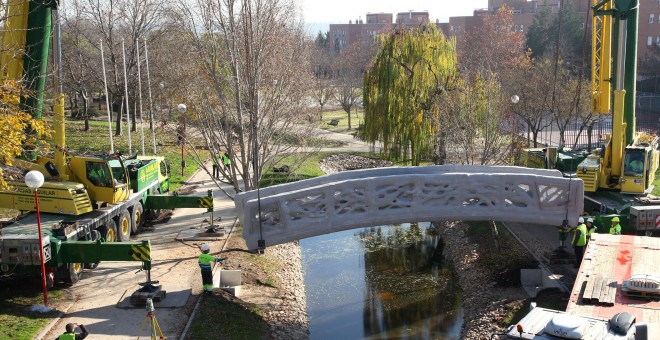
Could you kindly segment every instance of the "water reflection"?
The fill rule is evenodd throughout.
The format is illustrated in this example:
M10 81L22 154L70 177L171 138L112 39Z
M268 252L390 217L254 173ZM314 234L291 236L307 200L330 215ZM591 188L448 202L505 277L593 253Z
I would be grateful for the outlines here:
M371 339L394 338L437 339L457 339L462 325L462 313L459 290L452 272L442 258L442 245L428 223L371 228L335 233L301 241L311 335L312 339L351 339L364 338Z

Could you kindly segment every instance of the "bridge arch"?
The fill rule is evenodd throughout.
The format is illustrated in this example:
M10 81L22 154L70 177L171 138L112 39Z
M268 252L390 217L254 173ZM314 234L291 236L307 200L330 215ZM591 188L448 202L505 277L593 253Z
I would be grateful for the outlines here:
M243 226L243 235L249 249L258 249L258 239L263 239L269 246L324 234L356 228L399 223L450 220L493 220L497 221L560 225L565 218L573 225L583 211L583 180L563 178L559 171L516 167L490 166L465 166L449 165L441 166L379 168L341 172L301 181L259 189L260 203L255 190L240 193L234 197L238 215ZM259 205L261 209L261 225L259 221Z

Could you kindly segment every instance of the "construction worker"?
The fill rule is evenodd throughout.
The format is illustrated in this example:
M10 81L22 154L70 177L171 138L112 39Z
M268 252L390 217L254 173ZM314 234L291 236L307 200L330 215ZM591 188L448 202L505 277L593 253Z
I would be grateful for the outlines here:
M225 152L222 157L223 165L224 163L225 170L229 171L230 169L231 164L231 160L229 154L226 152Z
M611 221L611 226L609 230L609 233L613 235L621 235L621 227L619 223L620 221L619 217L613 217Z
M575 228L571 228L574 232L572 243L573 247L574 245L574 250L576 258L576 267L579 267L583 257L584 253L584 249L586 245L587 235L587 228L584 222L583 216L578 219L578 224Z
M206 295L212 295L213 284L212 267L212 263L218 263L222 262L225 258L216 258L209 254L210 250L210 246L207 244L203 244L201 247L202 254L199 255L198 262L199 266L200 266L203 284L203 290Z
M597 232L597 228L594 224L593 218L588 218L586 223L587 229L587 243L590 241L591 235Z
M212 157L213 177L217 179L221 178L220 177L220 169L218 164L220 157L220 155L216 153L214 153L214 154Z
M84 325L79 325L75 323L68 323L65 327L66 332L60 335L56 340L81 340L86 338L89 334ZM75 332L75 327L78 326L82 332L83 333L77 334Z

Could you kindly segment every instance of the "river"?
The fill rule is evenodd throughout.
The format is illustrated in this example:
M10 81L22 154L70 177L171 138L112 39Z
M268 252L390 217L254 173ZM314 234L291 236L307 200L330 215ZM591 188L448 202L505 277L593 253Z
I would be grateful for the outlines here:
M400 225L350 230L301 240L302 255L310 333L311 339L458 339L463 321L460 292L454 272L442 255L442 243L429 223L413 223Z

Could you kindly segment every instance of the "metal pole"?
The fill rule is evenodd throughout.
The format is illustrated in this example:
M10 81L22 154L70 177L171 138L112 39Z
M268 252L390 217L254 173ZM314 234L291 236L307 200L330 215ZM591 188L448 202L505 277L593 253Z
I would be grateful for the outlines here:
M258 241L258 250L261 252L265 250L265 240L263 239L262 222L262 217L260 195L260 182L259 168L258 159L259 161L258 143L257 138L258 134L259 102L259 91L257 88L256 99L256 107L254 111L254 115L253 130L254 128L253 138L254 144L253 142L254 163L253 161L255 184L257 189L258 205L258 209L259 229L260 237Z
M185 122L185 118L182 112L182 119L181 117L182 122L181 133L181 176L184 176L185 162L184 154L185 144L185 128L186 130Z
M148 57L148 52L146 40L145 38L144 41L145 59L147 71L148 90L149 98L149 108L150 128L152 133L152 137L154 154L155 156L157 153L156 146L155 129L153 123L154 118L153 111L153 107L152 94L150 78L150 71Z
M105 93L105 97L107 110L108 126L110 139L111 153L114 154L114 150L113 135L112 128L111 115L112 109L109 103L109 97L107 85L106 71L105 66L103 47L102 39L100 39L100 47L102 63L103 78Z
M47 288L46 281L46 275L44 257L43 240L42 235L42 231L40 217L40 213L38 195L38 189L35 189L34 195L35 199L36 209L37 222L38 226L39 244L40 252L40 260L42 281L43 295L44 304L47 308L48 306Z
M137 66L138 76L138 96L140 115L140 122L141 144L141 148L142 154L144 157L145 153L144 130L143 118L143 114L141 81L140 57L138 40L135 41L136 51Z
M132 153L132 149L131 128L132 128L131 124L130 111L128 93L128 84L126 67L126 63L125 50L124 41L122 38L122 51L123 61L124 81L124 85L126 101L127 124L128 126L128 152L130 156Z

